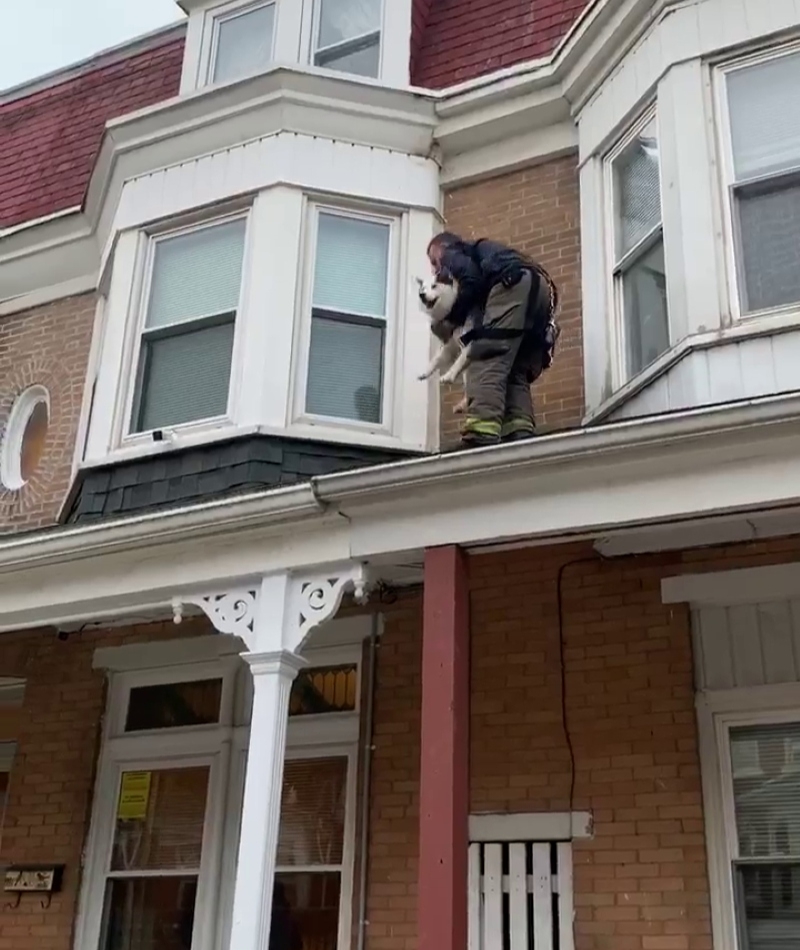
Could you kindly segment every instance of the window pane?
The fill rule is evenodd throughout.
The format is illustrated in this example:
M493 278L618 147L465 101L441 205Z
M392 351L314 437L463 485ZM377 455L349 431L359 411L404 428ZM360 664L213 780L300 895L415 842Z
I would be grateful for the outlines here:
M230 81L267 68L271 60L275 11L275 4L268 4L219 21L217 28L217 45L213 76L213 82Z
M743 309L751 311L800 302L800 180L796 176L747 186L738 190L736 198L739 224L740 246L740 267L743 283Z
M617 216L616 254L618 261L659 224L661 217L659 163L655 122L651 122L622 152L614 162L613 166Z
M380 60L380 35L371 38L362 43L340 47L318 53L315 61L317 66L323 67L362 76L374 78L378 76Z
M156 242L149 302L146 325L149 329L203 316L236 312L239 302L246 221L238 219L227 223L204 228L185 234Z
M727 78L727 85L735 176L739 180L771 173L800 165L800 99L797 92L800 87L800 54L795 53L731 72Z
M20 456L20 471L23 481L27 482L35 472L43 455L49 424L49 414L47 402L43 399L37 402L26 424L22 438Z
M196 876L108 880L103 915L103 931L100 943L101 950L191 950L197 883Z
M381 25L382 0L320 0L319 28L317 48L323 48L347 41L379 29Z
M742 928L746 931L748 950L800 950L800 865L764 866L751 866L738 867L738 881L739 913Z
M141 432L223 415L227 410L235 324L230 320L225 323L171 336L144 340L142 346L143 371L139 410L133 431Z
M222 688L222 679L211 679L202 681L162 684L131 689L125 731L133 731L181 727L217 723L219 716Z
M283 873L276 875L276 899L273 904L273 930L278 925L280 936L275 945L284 950L337 950L339 914L341 891L341 877L339 873Z
M287 759L284 772L277 863L282 870L293 867L304 868L317 865L328 866L342 864L346 796L347 758Z
M318 229L313 292L313 306L320 309L382 317L386 315L388 260L390 226L321 212L318 219Z
M351 711L355 709L356 697L357 669L355 665L301 670L292 684L289 705L289 715L293 716Z
M669 347L669 331L663 241L659 242L626 271L622 278L626 343L627 347L628 369L633 376L652 362Z
M731 730L730 737L733 769L733 789L740 858L787 856L800 857L800 722L742 727Z
M199 869L201 856L209 774L209 766L122 773L111 867L113 871Z
M306 411L318 415L376 423L381 422L383 345L383 331L381 327L359 325L315 316L312 321L306 403Z

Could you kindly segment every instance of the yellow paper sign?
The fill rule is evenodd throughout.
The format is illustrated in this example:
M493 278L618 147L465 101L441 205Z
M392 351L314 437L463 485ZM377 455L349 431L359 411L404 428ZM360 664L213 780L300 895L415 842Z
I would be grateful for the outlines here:
M119 820L145 820L147 812L151 782L151 772L124 772L122 778L117 816Z

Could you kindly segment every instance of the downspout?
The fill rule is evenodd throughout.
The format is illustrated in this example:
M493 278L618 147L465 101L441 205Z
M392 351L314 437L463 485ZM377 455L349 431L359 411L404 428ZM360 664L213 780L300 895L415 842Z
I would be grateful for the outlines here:
M361 822L359 852L359 885L357 950L364 950L367 924L366 913L370 793L371 789L371 766L373 754L374 708L375 695L378 639L381 633L382 619L380 614L375 613L372 617L372 625L369 643L369 658L368 663L369 691L367 697L365 724L365 743L363 763L363 776L361 800Z

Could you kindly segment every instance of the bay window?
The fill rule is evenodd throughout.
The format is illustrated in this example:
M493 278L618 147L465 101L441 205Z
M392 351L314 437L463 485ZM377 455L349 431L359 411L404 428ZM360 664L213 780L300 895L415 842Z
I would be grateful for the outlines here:
M734 240L735 270L740 310L744 314L800 303L800 114L797 91L800 80L800 52L795 50L733 66L724 73L724 98L726 103L729 206Z
M619 360L624 378L634 376L652 362L670 346L661 204L661 188L657 123L654 115L635 129L608 159L614 213L613 258L614 298L617 316Z
M373 78L379 77L380 67L383 4L384 0L317 0L315 7L315 20L313 32L313 65Z
M234 339L240 297L247 218L237 218L151 239L149 276L130 421L130 433L139 433L226 416L228 409Z
M386 398L387 341L390 335L390 286L392 251L392 220L350 215L344 212L315 208L315 236L313 254L310 326L304 405L306 415L378 425L383 423Z

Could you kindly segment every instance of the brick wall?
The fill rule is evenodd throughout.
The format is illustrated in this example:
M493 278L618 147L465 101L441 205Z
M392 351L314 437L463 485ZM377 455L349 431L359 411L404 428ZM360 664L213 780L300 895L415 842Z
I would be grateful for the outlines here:
M800 538L789 539L601 562L587 546L512 551L471 558L471 706L470 807L472 812L562 811L569 809L572 770L561 705L561 655L557 617L557 578L562 566L566 720L575 760L573 809L592 811L595 821L594 838L575 843L576 950L711 950L710 914L695 713L689 616L685 607L661 604L661 577L687 570L717 570L784 562L800 558ZM385 632L379 656L370 834L368 950L413 950L416 946L416 886L419 756L420 595L408 594L386 612Z
M92 656L96 647L208 633L205 623L187 620L179 629L170 623L78 633L61 642L51 629L0 635L0 675L23 677L27 680L0 846L0 863L65 863L66 869L62 893L54 895L50 907L42 909L40 895L25 895L16 909L5 908L0 916L0 950L72 950L72 938L80 878L80 858L88 827L100 732L100 719L105 703L105 675L91 668Z
M505 552L471 557L471 811L507 812L569 809L572 763L562 715L561 660L556 584L562 567L566 718L575 763L572 807L594 812L594 838L575 844L576 950L710 950L711 943L688 610L660 602L660 578L686 569L706 571L786 562L800 558L799 537L664 555L602 561L582 545ZM33 896L0 915L0 950L70 950L78 885L77 867L87 828L104 691L103 674L91 670L91 655L97 646L176 636L172 623L80 633L61 643L50 630L0 636L0 674L28 678L0 861L65 861L65 890L46 911ZM367 950L415 950L420 706L421 596L411 590L383 609L387 620L378 655L369 823ZM182 636L202 632L188 621L179 629Z
M584 406L580 281L579 206L577 156L570 155L520 171L451 190L445 194L444 212L447 228L468 238L489 237L509 243L528 253L546 267L558 285L561 293L560 323L562 331L554 364L534 386L534 400L538 427L544 431L579 425ZM458 436L460 420L452 411L462 392L452 386L442 399L441 442L449 446Z
M23 312L0 318L0 429L4 428L15 401L21 392L35 384L44 386L50 394L50 416L43 456L31 479L20 490L10 491L0 484L0 533L30 530L53 523L69 488L74 448L84 390L95 308L94 295L85 295L62 300Z

